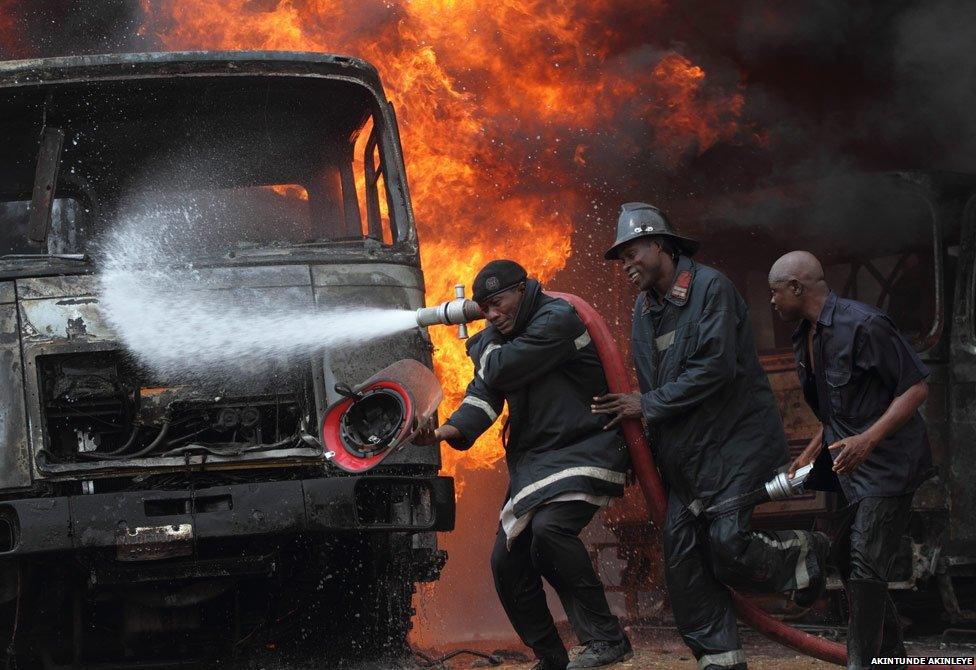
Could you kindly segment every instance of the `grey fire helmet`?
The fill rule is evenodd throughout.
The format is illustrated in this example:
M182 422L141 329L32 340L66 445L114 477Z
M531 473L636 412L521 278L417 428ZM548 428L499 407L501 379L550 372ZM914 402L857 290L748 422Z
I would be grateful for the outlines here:
M618 220L616 241L605 253L605 260L616 260L621 247L628 242L641 237L658 236L666 236L675 240L685 255L692 256L697 250L700 244L695 240L677 234L663 213L657 208L647 203L634 202L623 204Z

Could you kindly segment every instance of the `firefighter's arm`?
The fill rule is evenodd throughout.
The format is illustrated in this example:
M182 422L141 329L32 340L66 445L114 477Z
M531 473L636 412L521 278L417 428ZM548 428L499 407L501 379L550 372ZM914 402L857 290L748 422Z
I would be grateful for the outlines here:
M509 341L495 340L484 348L477 363L478 375L490 389L500 392L505 392L522 387L569 359L590 342L590 337L582 322L572 309L555 310L530 322L523 333Z
M894 398L884 414L864 432L839 440L827 448L832 452L838 454L833 461L833 471L840 475L849 475L863 463L879 443L896 432L914 415L928 397L928 383L922 379Z
M641 402L643 417L650 422L661 421L692 409L733 381L737 360L736 343L737 317L735 307L734 290L727 280L716 280L709 285L705 306L698 328L697 344L687 357L683 370L674 381L665 384L642 395Z
M504 406L504 397L491 389L476 375L469 384L461 404L444 424L435 431L435 438L446 440L453 449L468 450L480 436L494 423Z

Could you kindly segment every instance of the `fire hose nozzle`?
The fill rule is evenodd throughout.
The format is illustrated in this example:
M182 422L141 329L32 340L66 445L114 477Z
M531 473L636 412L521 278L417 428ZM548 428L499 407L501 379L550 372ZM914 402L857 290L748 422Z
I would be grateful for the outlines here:
M758 489L726 499L712 505L704 510L706 517L711 518L724 514L770 501L776 501L790 498L803 492L805 484L813 468L813 463L796 470L794 477L790 479L787 472L780 472Z
M791 480L788 476L788 473L784 472L779 473L765 484L765 488L770 500L780 500L792 497L802 492L805 484L813 468L812 463L798 469Z
M434 325L459 325L459 335L462 339L467 337L466 324L472 321L483 319L484 315L477 303L464 297L464 286L458 283L455 287L456 298L433 306L418 309L416 314L417 322L420 327L426 327Z

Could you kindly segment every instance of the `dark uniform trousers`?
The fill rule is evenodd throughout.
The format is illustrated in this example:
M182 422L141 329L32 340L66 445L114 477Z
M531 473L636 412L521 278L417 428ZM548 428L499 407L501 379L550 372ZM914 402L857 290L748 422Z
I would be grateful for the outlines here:
M900 496L882 497L866 497L844 509L832 534L832 558L846 586L853 580L870 580L884 583L891 579L893 562L898 552L901 539L907 528L914 491ZM902 635L894 602L886 589L884 619L880 651L885 655L904 656L904 649Z
M696 516L672 493L669 498L667 518L664 530L665 572L673 614L680 634L697 659L701 669L746 668L746 660L741 648L729 587L764 592L779 592L806 587L819 569L810 533L803 531L749 531L753 510L749 508L719 516L711 520Z
M624 633L617 618L610 611L601 582L579 534L600 508L585 501L566 501L543 505L536 509L530 524L515 539L510 550L506 546L506 534L499 529L491 557L491 566L497 593L511 623L525 645L531 648L539 658L561 659L566 657L565 647L557 631L547 604L542 582L543 577L554 588L581 643L585 644L593 640L621 641Z

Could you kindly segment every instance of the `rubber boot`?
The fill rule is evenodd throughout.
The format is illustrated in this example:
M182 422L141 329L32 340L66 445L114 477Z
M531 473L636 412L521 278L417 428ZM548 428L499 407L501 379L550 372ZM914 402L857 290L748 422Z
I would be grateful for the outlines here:
M886 593L883 629L880 655L890 657L905 657L907 652L904 645L902 624L893 600L890 593ZM896 670L903 670L906 666L902 665L890 666Z
M883 581L864 579L850 579L847 585L847 592L849 607L848 638L847 637L848 670L860 670L870 668L872 659L879 656L885 619L887 591L887 583Z
M826 534L819 532L812 532L810 536L816 566L808 586L802 589L798 589L793 592L792 599L800 607L809 608L825 594L831 547L830 540Z

